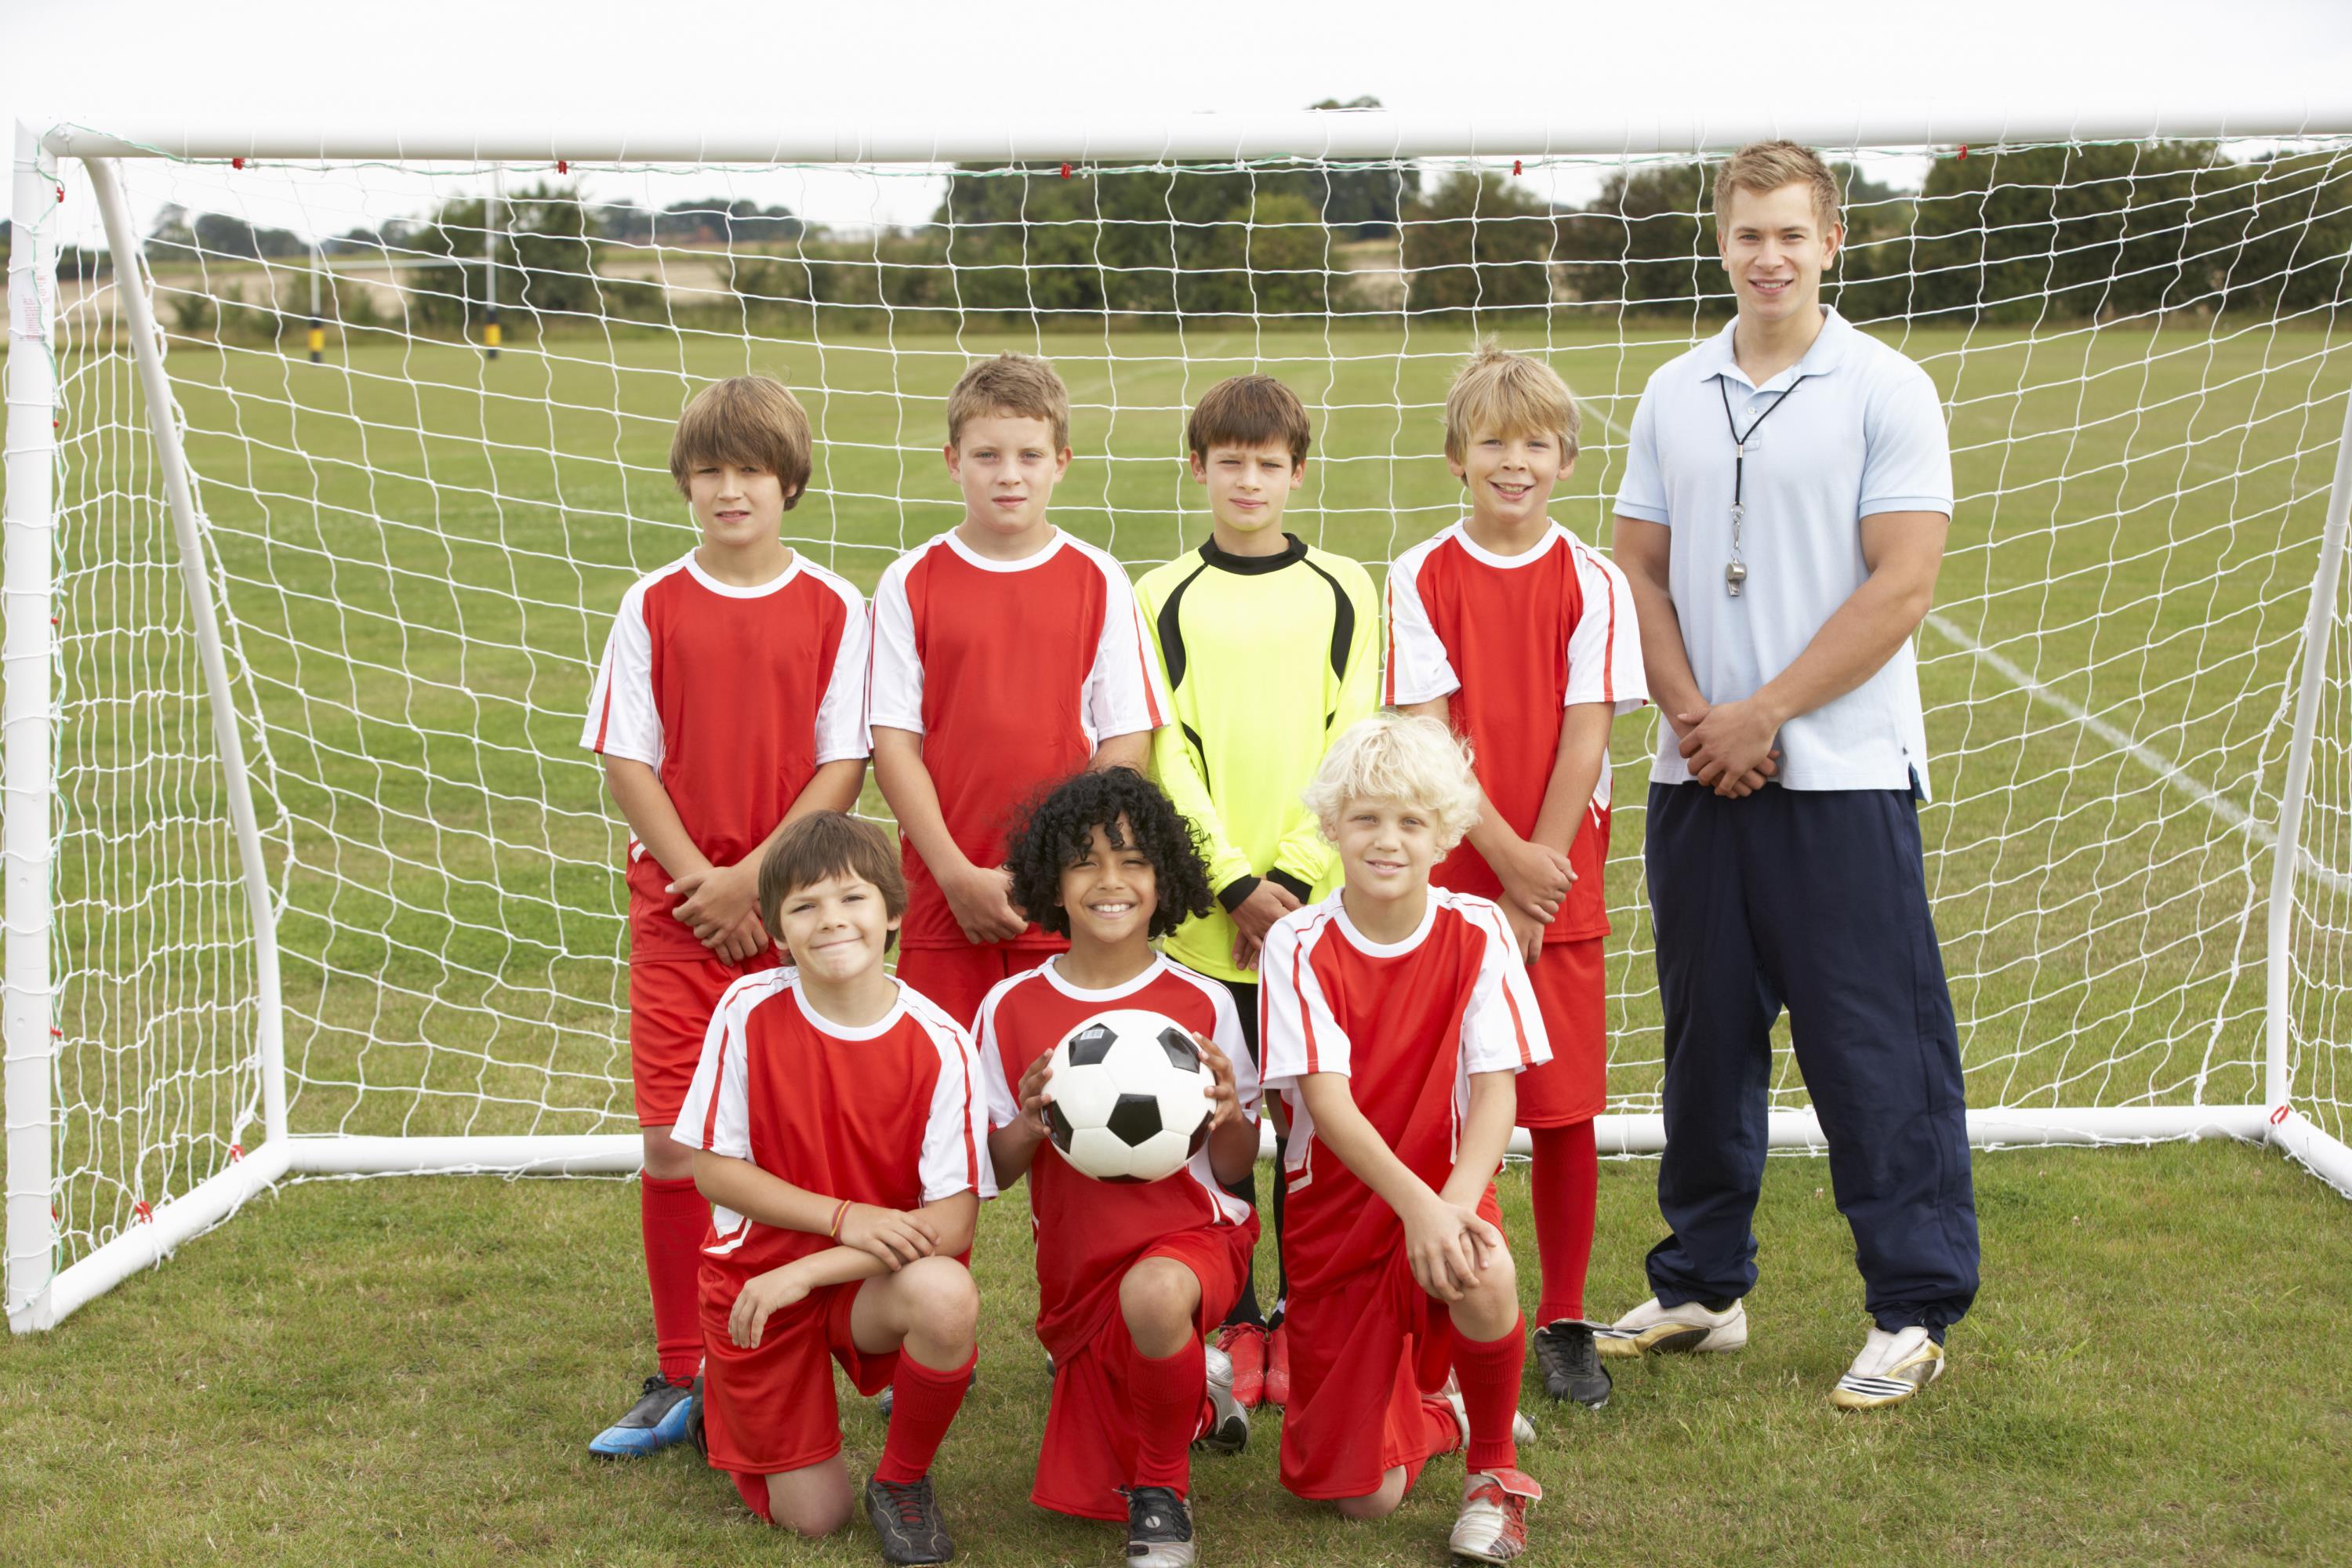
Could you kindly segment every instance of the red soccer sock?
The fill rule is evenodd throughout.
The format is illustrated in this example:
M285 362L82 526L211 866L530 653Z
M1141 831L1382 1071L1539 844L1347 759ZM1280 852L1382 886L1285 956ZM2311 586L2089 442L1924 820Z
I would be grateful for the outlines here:
M1467 1415L1470 1435L1465 1455L1466 1468L1473 1472L1517 1468L1517 1453L1512 1433L1526 1351L1524 1318L1520 1318L1502 1338L1488 1342L1473 1341L1455 1331L1454 1367Z
M884 1452L874 1472L874 1479L895 1485L910 1484L924 1478L967 1393L976 1363L976 1352L961 1368L949 1372L936 1371L901 1352L893 1383L893 1405Z
M690 1178L668 1180L648 1177L641 1179L641 1220L646 1265L651 1293L659 1371L673 1385L689 1384L699 1370L703 1351L698 1303L699 1249L709 1222L709 1209Z
M1128 1388L1137 1426L1137 1453L1132 1485L1169 1487L1181 1497L1189 1493L1189 1446L1211 1417L1205 1393L1205 1352L1200 1339L1192 1338L1173 1355L1155 1360L1138 1355L1131 1364L1133 1375Z
M763 1523L774 1524L768 1489L767 1475L730 1471L729 1474L744 1503Z
M1538 1324L1583 1317L1583 1296L1592 1247L1597 1202L1598 1161L1593 1121L1590 1120L1569 1126L1532 1130L1531 1193L1541 1278Z

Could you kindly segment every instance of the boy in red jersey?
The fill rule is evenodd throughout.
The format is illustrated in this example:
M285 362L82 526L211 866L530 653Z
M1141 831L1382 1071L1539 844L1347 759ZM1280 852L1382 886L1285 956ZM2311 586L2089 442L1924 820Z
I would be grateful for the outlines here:
M1431 887L1430 871L1475 819L1479 789L1458 742L1435 720L1384 713L1358 723L1334 743L1307 795L1342 859L1340 892L1286 916L1268 931L1260 963L1265 1084L1283 1095L1292 1121L1285 1152L1292 1390L1281 1446L1282 1484L1300 1497L1332 1500L1348 1518L1381 1518L1395 1510L1430 1457L1464 1446L1469 1472L1450 1550L1480 1562L1509 1562L1527 1549L1526 1512L1541 1489L1517 1468L1517 1392L1526 1352L1513 1264L1492 1186L1514 1123L1516 1076L1550 1055L1522 960L1502 911L1484 898ZM1451 1402L1440 1394L1450 1365L1460 1390Z
M816 810L847 810L861 790L866 750L863 714L869 623L856 588L783 545L780 520L803 493L812 468L809 421L792 394L771 377L744 375L708 386L684 410L672 441L669 468L703 534L696 550L642 578L625 593L592 694L583 743L602 757L609 788L628 822L630 1058L644 1151L640 1215L659 1363L634 1407L591 1442L591 1451L612 1458L650 1454L684 1437L702 1347L696 1310L697 1253L709 1216L692 1179L691 1153L670 1137L717 999L735 978L778 963L754 902L762 858L788 823Z
M1206 868L1185 821L1154 784L1124 767L1075 776L1041 801L1007 850L1013 898L1071 946L992 989L980 1011L980 1052L988 1091L991 1156L1003 1182L1028 1173L1040 1292L1036 1333L1054 1361L1054 1388L1032 1501L1061 1513L1127 1522L1129 1568L1182 1568L1194 1562L1187 1449L1196 1441L1232 1453L1246 1445L1248 1418L1232 1394L1232 1363L1202 1343L1242 1290L1259 1229L1254 1207L1223 1186L1251 1173L1257 1149L1255 1079L1234 1000L1225 988L1155 953L1150 942L1212 907ZM1046 1140L1042 1107L1053 1097L1047 1064L1057 1043L1097 1013L1131 1008L1166 1016L1193 1033L1214 1081L1212 1135L1184 1170L1156 1183L1113 1185L1080 1174Z
M980 1200L993 1195L977 1063L969 1037L929 1003L887 974L884 960L906 907L905 886L887 836L870 823L828 812L795 822L764 861L758 889L762 917L797 966L749 975L730 987L716 1011L675 1136L692 1150L696 1184L715 1207L702 1250L700 1309L708 1366L697 1426L710 1464L730 1473L747 1504L763 1519L813 1537L838 1529L852 1510L831 1367L836 1362L862 1394L897 1386L887 1440L863 1497L888 1563L946 1563L953 1553L929 1479L929 1465L968 1389L976 1356L977 1294L966 1266Z
M1111 556L1057 530L1046 516L1051 492L1070 461L1067 391L1045 361L1010 353L971 367L950 395L947 468L961 489L966 515L955 529L901 556L877 586L868 719L877 782L898 823L910 899L898 973L968 1027L991 987L1062 947L1061 939L1034 926L1009 899L1003 836L1013 811L1043 785L1081 769L1146 765L1151 731L1166 722L1167 705L1126 573Z
M1640 640L1627 584L1616 567L1545 515L1554 484L1573 469L1580 416L1566 385L1547 364L1487 344L1458 374L1446 403L1445 447L1449 467L1469 491L1470 516L1402 556L1391 571L1387 700L1450 723L1470 744L1482 793L1479 824L1432 875L1436 885L1497 900L1527 962L1555 1060L1520 1077L1517 1118L1532 1138L1531 1188L1541 1281L1534 1348L1548 1394L1599 1408L1611 1390L1582 1303L1594 1229L1598 1164L1592 1121L1605 1106L1605 870L1610 836L1610 724L1646 700Z

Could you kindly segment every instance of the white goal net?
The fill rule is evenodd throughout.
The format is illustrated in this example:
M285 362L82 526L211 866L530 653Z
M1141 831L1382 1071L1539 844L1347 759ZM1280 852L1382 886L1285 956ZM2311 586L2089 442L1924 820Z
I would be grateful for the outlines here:
M1688 154L1559 154L1537 146L1496 155L988 160L869 164L126 155L110 160L137 258L110 244L89 163L45 153L35 205L20 165L12 248L11 421L48 386L53 452L9 438L10 813L46 768L47 832L9 841L9 1306L22 1323L51 1280L262 1149L278 1082L292 1173L530 1164L625 1168L634 1142L626 1051L622 826L577 735L595 660L625 586L695 540L665 465L678 407L712 377L766 371L798 392L816 428L815 479L786 522L793 545L868 590L889 561L960 515L940 460L945 392L971 358L1011 347L1048 354L1072 389L1076 455L1054 519L1139 570L1200 544L1207 517L1181 461L1184 411L1219 378L1264 370L1306 400L1317 444L1290 526L1374 571L1459 515L1438 425L1447 380L1477 333L1545 355L1583 401L1587 442L1552 515L1605 547L1632 410L1649 373L1728 318L1702 163ZM1837 146L1850 231L1829 295L1846 315L1923 363L1946 399L1959 499L1934 611L1917 640L1933 763L1927 862L1981 1139L2256 1134L2274 1105L2341 1142L2352 1097L2352 679L2342 580L2315 602L2352 363L2352 135L2238 139ZM1618 1146L1639 1146L1656 1103L1659 1029L1640 855L1651 714L1619 723L1609 959ZM201 527L201 566L257 826L268 932L253 917L199 625L138 364L132 290L148 291ZM2299 712L2309 721L2308 796L2280 911L2273 878ZM32 659L49 672L44 722L17 686ZM1775 1103L1801 1113L1803 1087L1784 1052ZM26 923L21 879L45 880L47 915ZM2303 701L2307 636L2335 631ZM31 995L16 952L37 942L47 966ZM54 480L34 517L26 460ZM19 574L46 553L50 591Z

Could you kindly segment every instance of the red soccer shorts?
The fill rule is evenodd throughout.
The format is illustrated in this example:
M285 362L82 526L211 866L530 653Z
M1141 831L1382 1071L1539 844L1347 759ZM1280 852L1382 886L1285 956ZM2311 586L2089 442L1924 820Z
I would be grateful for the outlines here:
M937 1005L968 1031L973 1027L980 1007L990 991L1003 980L1036 967L1061 948L960 944L953 947L902 948L898 958L897 979Z
M742 975L776 967L783 962L781 949L773 947L738 965L713 957L640 958L633 955L629 964L630 1047L635 1110L642 1127L674 1126L695 1073L712 1014L726 987Z
M1284 1317L1291 1369L1291 1400L1284 1413L1279 1464L1282 1484L1297 1496L1317 1500L1361 1497L1376 1491L1391 1468L1415 1468L1451 1447L1432 1448L1422 1403L1443 1386L1453 1367L1453 1332L1449 1310L1414 1281L1399 1230L1393 1252L1337 1282L1310 1291L1294 1282ZM1476 1212L1499 1228L1502 1215L1491 1185Z
M748 1351L734 1344L727 1324L741 1280L706 1263L701 1275L701 1317L705 1347L704 1415L710 1466L740 1475L762 1476L802 1468L829 1459L842 1448L832 1364L837 1362L860 1394L871 1397L891 1384L898 1369L899 1352L871 1354L858 1350L851 1335L851 1311L862 1281L821 1288L797 1304L771 1315L761 1345Z
M1115 1307L1105 1328L1084 1349L1056 1359L1048 1413L1031 1501L1042 1508L1078 1517L1126 1523L1129 1507L1118 1489L1131 1485L1138 1450L1137 1425L1128 1395L1133 1363L1140 1359L1121 1313ZM1177 1233L1151 1246L1138 1258L1170 1258L1190 1268L1201 1283L1201 1299L1195 1313L1195 1331L1204 1335L1222 1321L1239 1295L1255 1235L1254 1226L1243 1226Z
M1545 944L1528 974L1548 1035L1553 1059L1517 1075L1517 1124L1525 1129L1570 1126L1592 1119L1605 1110L1606 1058L1604 939L1599 937Z

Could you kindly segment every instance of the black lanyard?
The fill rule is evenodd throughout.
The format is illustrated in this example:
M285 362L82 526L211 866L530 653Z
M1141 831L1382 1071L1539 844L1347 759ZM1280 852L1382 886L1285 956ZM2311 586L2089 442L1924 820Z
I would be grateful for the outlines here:
M1727 595L1738 598L1748 574L1743 559L1742 543L1745 447L1761 424L1788 401L1804 378L1792 382L1771 405L1756 416L1744 434L1738 427L1729 405L1727 378L1718 374L1717 381L1728 430L1735 444L1735 495L1731 509L1732 538L1731 554L1725 572Z

